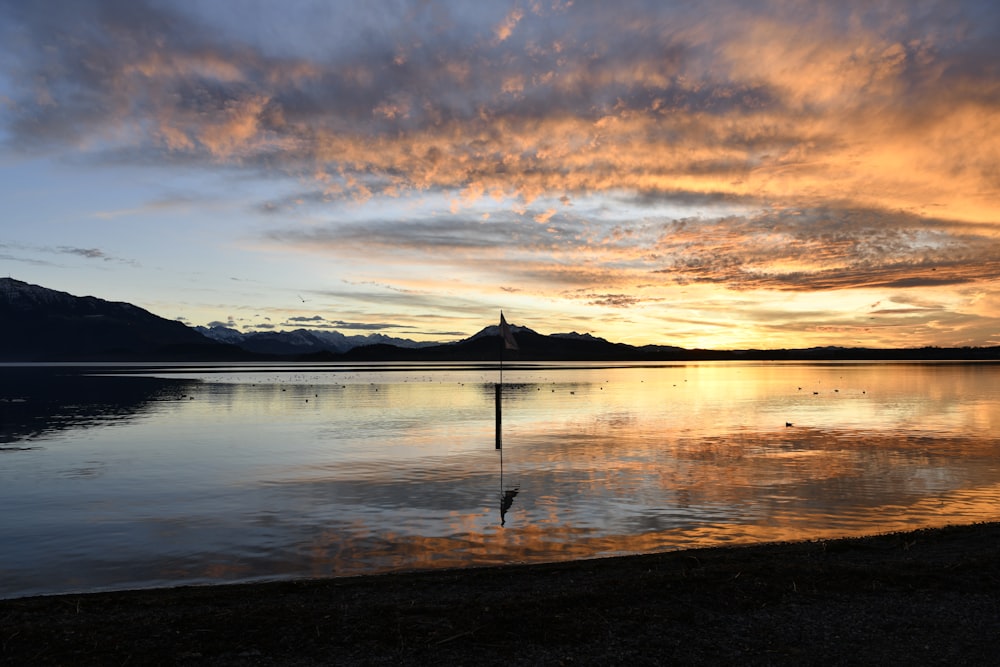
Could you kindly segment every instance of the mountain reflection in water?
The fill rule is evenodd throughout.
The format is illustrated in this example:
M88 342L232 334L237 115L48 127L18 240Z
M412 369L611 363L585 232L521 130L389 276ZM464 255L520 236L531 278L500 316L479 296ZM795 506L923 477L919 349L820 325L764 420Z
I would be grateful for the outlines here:
M6 444L36 440L62 430L96 427L130 419L147 410L152 402L177 400L185 396L192 381L139 376L86 376L71 368L8 366L0 369L0 445L9 450L18 448Z
M518 364L505 369L502 451L494 450L494 369L487 365L168 366L153 368L0 367L0 504L0 597L71 591L306 576L335 576L403 569L546 561L729 543L831 537L996 518L1000 491L1000 367L989 364L813 364L716 363L659 365Z

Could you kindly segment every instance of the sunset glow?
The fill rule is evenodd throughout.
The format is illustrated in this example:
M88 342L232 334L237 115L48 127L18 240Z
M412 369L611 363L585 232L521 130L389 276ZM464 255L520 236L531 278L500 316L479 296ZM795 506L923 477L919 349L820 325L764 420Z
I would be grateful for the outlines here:
M58 0L34 3L0 0L0 190L4 203L0 266L6 275L57 290L131 303L193 325L221 323L243 330L321 328L438 341L462 339L495 321L501 307L511 322L545 333L581 331L619 342L710 348L844 346L1000 346L1000 9L990 2L623 2L383 3Z

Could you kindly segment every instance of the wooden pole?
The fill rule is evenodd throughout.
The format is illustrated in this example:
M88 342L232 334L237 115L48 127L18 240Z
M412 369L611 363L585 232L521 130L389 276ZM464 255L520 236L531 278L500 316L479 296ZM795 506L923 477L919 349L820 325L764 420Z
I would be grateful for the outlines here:
M502 424L501 395L502 397L502 385L498 382L495 386L495 409L496 431L496 442L495 447L498 451L502 449L502 438L501 434Z
M505 345L505 341L502 330L498 325L498 330L500 341L499 351L500 355L500 366L499 381L495 386L495 396L496 442L495 447L498 451L502 449L502 437L501 433L502 425L502 412L501 405L503 374L503 360ZM501 320L503 319L501 310Z

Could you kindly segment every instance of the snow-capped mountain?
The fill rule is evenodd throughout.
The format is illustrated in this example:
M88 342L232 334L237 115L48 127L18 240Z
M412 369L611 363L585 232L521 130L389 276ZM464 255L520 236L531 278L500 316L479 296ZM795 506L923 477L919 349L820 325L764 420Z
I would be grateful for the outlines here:
M314 330L298 329L291 331L271 332L273 331L243 333L235 329L220 326L204 327L198 326L195 330L216 341L237 345L249 351L261 354L311 354L321 352L343 353L357 347L380 344L385 344L403 348L417 348L431 346L437 343L422 343L407 339L391 337L383 334L354 335L350 336L331 330Z
M11 361L142 359L171 358L181 354L197 358L226 352L224 347L179 322L162 318L132 304L106 301L92 296L81 297L8 278L0 279L0 358Z

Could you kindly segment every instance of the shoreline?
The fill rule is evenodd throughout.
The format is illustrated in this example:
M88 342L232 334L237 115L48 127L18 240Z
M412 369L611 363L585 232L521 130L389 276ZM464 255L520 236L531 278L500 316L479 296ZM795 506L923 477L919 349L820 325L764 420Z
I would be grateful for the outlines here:
M293 665L411 663L545 664L684 663L800 664L935 663L991 664L1000 653L1000 521L832 540L705 548L554 563L416 571L348 577L56 595L0 600L0 664Z

